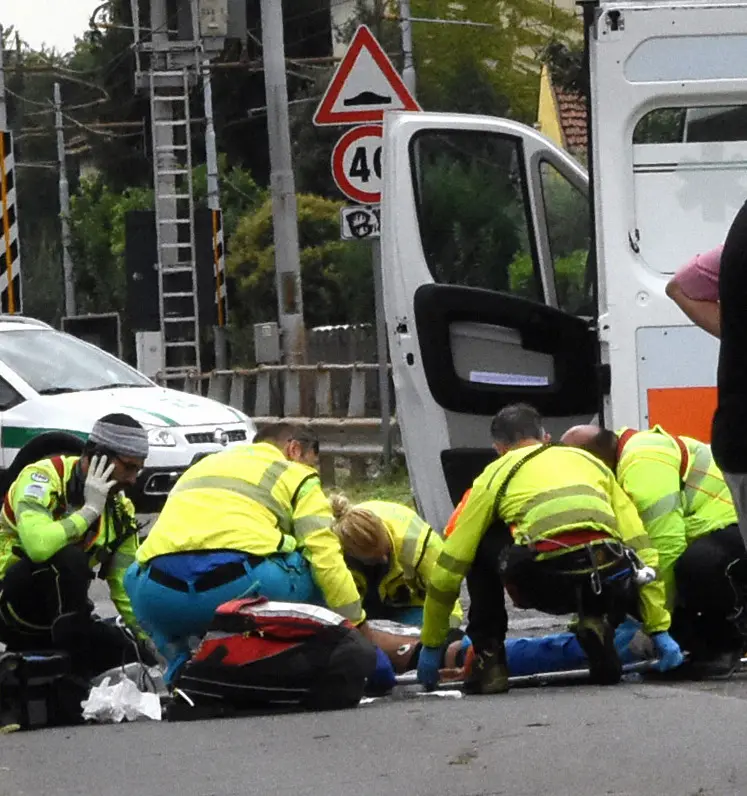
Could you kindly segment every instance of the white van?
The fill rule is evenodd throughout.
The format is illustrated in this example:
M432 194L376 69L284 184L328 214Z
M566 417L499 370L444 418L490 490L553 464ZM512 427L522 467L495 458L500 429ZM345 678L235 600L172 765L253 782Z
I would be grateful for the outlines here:
M714 400L718 342L691 324L663 291L672 274L686 260L723 242L731 222L747 196L747 127L739 123L740 113L726 113L730 124L713 124L704 136L705 121L724 117L723 111L747 106L747 6L746 2L615 2L583 3L591 82L590 172L536 131L505 119L444 113L388 113L385 120L381 231L384 297L399 422L413 487L427 521L442 528L458 498L493 455L489 445L489 418L505 404L525 400L537 406L555 432L584 418L602 417L608 427L665 424L670 431L709 439Z
M0 458L5 490L23 464L56 453L78 453L97 418L109 413L123 412L132 416L148 429L150 452L133 494L138 510L148 513L159 509L178 476L199 458L228 446L251 442L256 431L253 421L243 413L210 399L160 387L120 360L97 347L61 332L42 322L15 315L2 315L0 319Z

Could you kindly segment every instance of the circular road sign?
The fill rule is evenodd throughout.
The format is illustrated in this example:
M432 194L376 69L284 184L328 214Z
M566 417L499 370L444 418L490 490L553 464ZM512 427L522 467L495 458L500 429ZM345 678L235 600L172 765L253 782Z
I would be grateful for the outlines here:
M382 125L363 125L352 129L343 134L335 146L332 155L332 174L337 185L343 194L354 201L364 204L379 204L381 195L382 157Z

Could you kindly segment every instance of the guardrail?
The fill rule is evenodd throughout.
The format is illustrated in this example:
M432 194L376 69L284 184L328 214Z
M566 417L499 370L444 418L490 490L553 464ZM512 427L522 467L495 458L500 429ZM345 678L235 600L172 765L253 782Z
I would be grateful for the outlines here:
M351 474L355 477L364 477L369 459L381 459L384 449L381 417L367 416L367 377L376 378L379 365L369 363L329 364L319 363L315 365L262 365L248 369L215 370L208 373L182 375L160 374L155 378L158 383L192 394L204 395L248 414L259 428L283 418L309 424L319 435L322 476L326 483L334 483L336 457L349 458ZM397 422L395 416L390 420L389 437L391 453L402 456L403 452Z

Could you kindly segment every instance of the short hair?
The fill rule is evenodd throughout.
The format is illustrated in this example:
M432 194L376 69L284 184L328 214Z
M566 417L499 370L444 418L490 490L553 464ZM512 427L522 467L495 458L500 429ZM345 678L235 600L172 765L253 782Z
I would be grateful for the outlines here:
M517 403L505 407L496 414L492 420L490 430L493 441L505 445L511 445L526 439L533 439L542 440L545 433L541 416L535 408L525 403Z
M278 445L283 445L287 442L293 440L299 442L304 450L311 448L317 454L319 450L319 443L318 436L312 427L306 424L301 424L284 421L277 421L266 426L258 431L253 439L254 443L267 442Z

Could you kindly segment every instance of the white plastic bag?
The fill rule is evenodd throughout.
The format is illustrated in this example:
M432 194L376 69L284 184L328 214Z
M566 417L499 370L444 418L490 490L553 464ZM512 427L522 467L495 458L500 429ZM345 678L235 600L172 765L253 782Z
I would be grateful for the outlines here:
M91 720L101 723L118 723L125 719L129 721L145 718L161 721L162 713L159 696L154 693L142 693L131 679L124 678L115 684L111 685L111 678L107 677L100 684L92 688L87 699L81 702L84 720Z
M167 696L168 692L163 677L163 670L157 666L148 667L138 662L134 662L110 669L93 678L91 682L92 686L101 685L105 679L109 677L110 685L115 684L127 677L137 686L140 691L153 692L161 696Z

